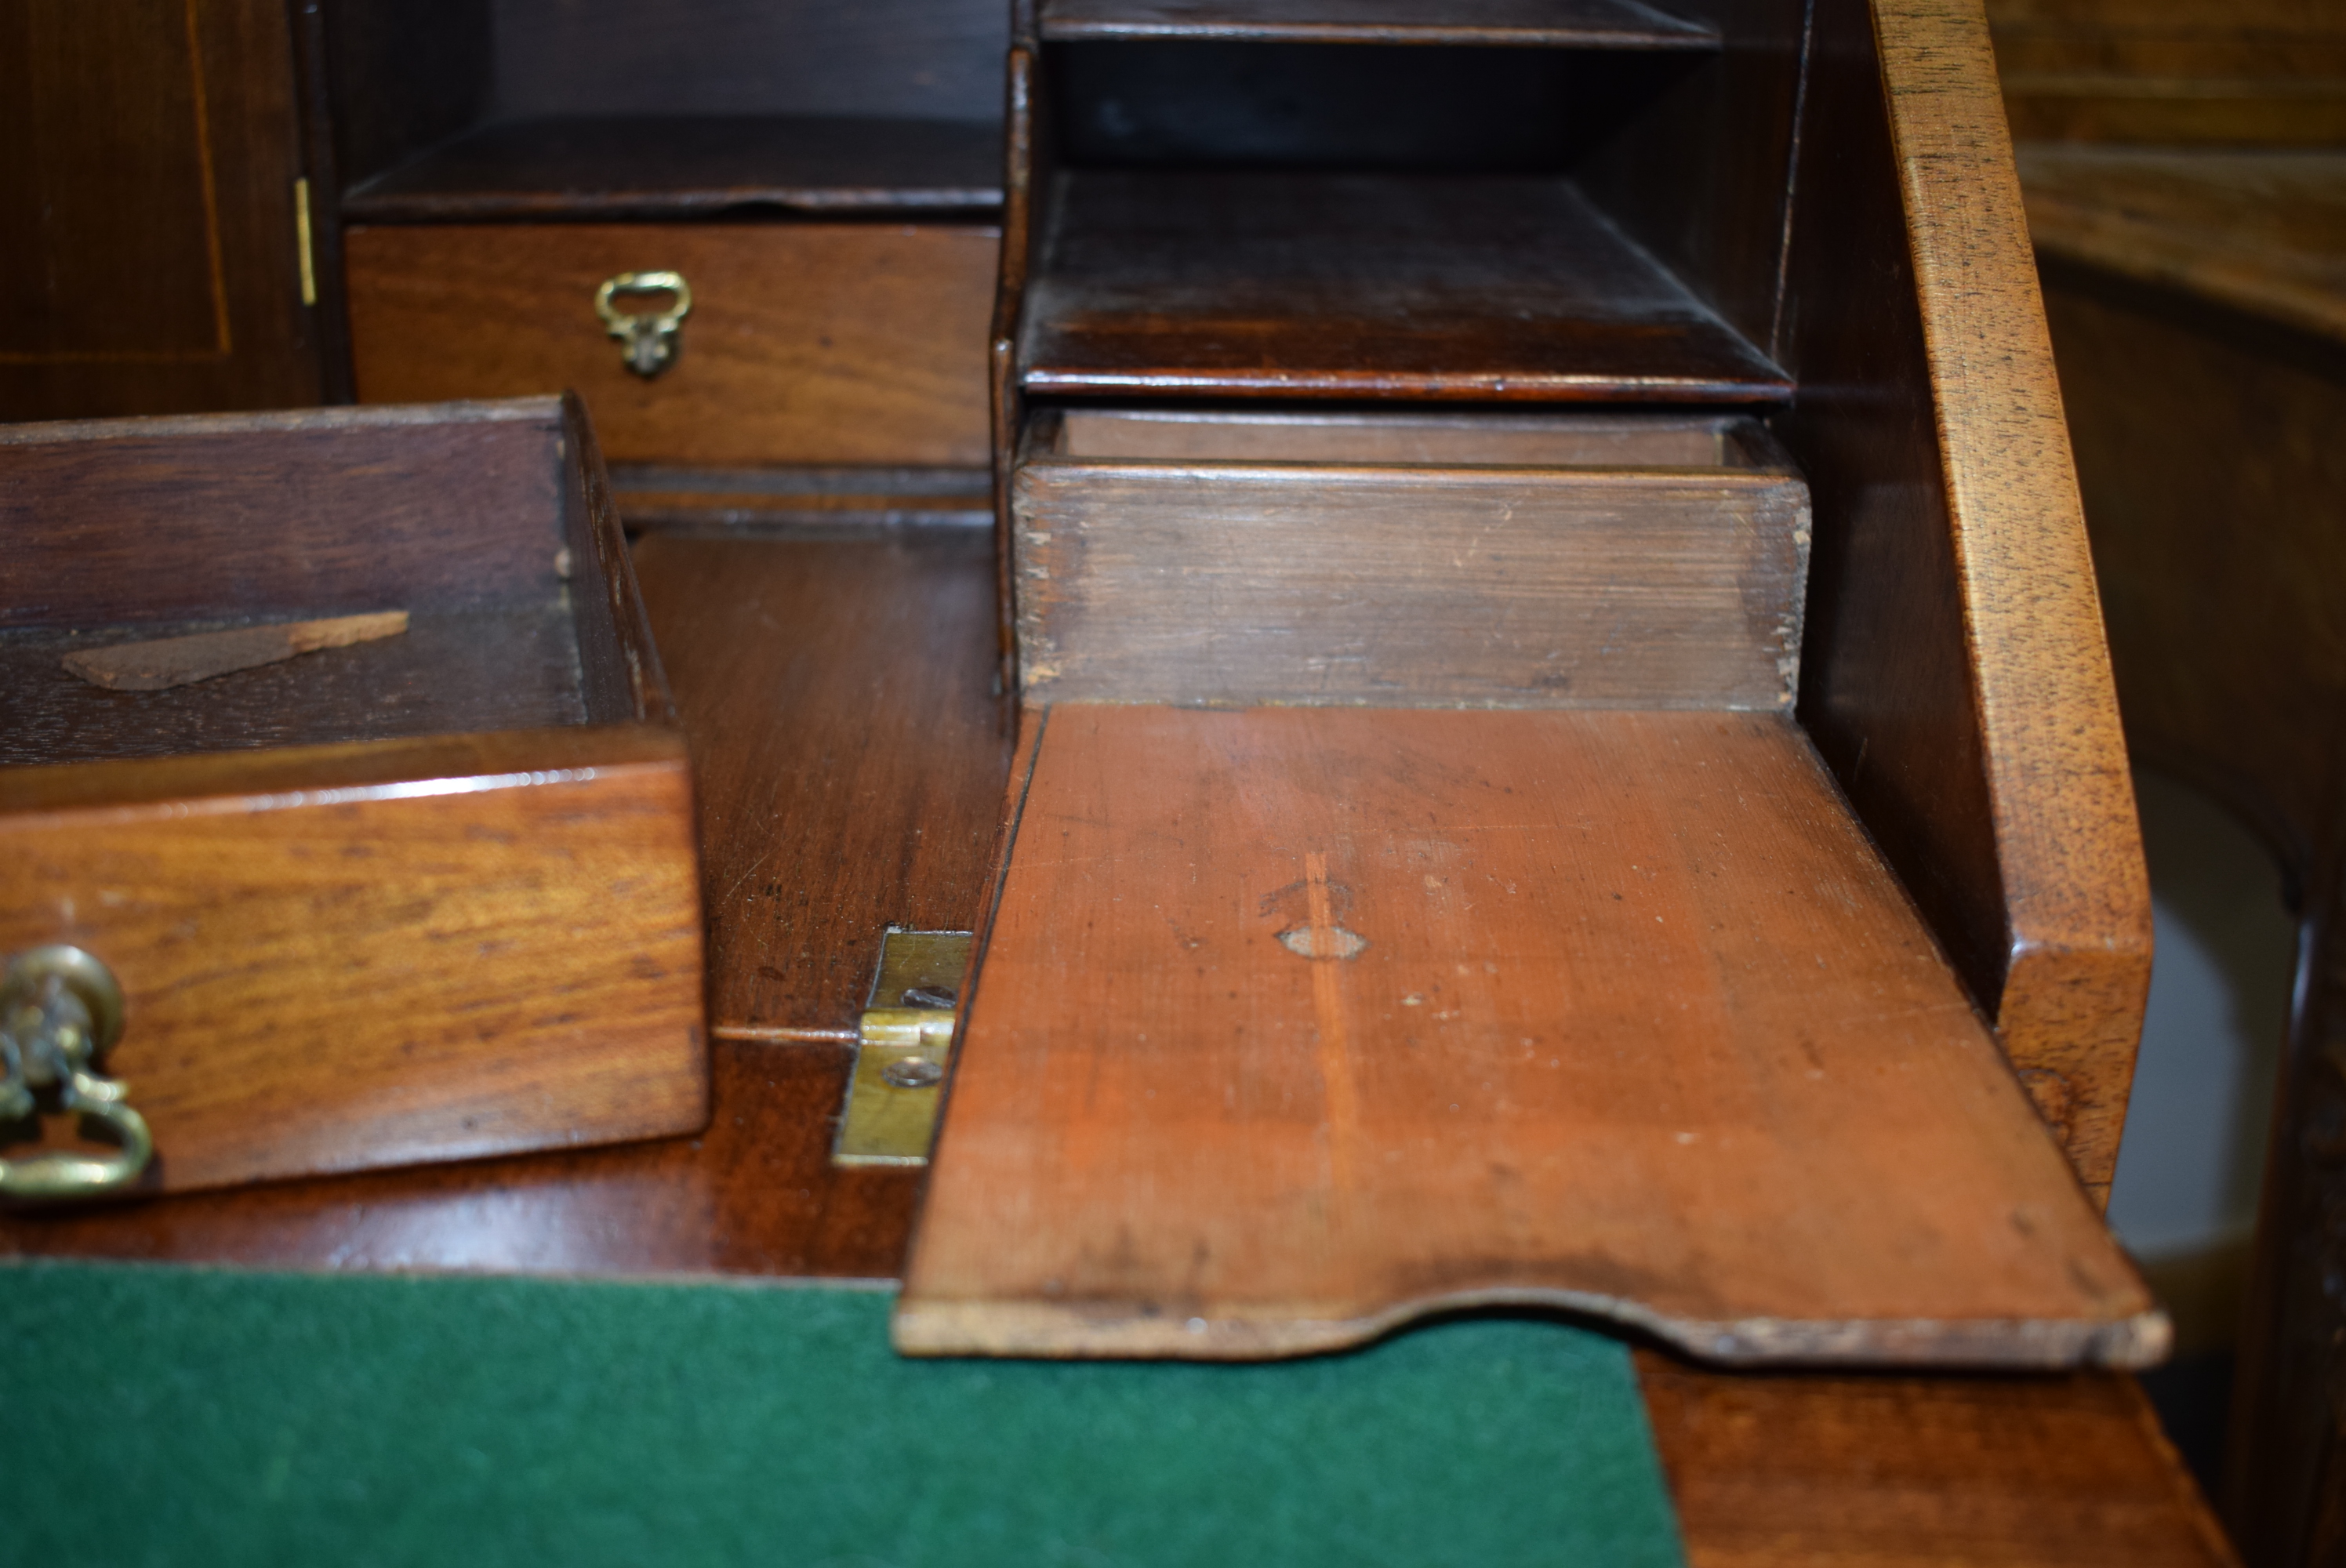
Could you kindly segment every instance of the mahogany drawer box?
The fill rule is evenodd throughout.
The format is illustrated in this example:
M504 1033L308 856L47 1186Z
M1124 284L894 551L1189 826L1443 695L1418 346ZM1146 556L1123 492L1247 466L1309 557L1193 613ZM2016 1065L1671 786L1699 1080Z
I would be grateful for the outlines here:
M688 764L589 428L575 399L18 426L0 433L0 953L66 943L96 955L120 983L127 1027L102 1064L151 1129L156 1154L136 1186L157 1191L689 1132L707 1119L700 922ZM66 670L64 654L218 627L403 609L406 631L159 690L111 690ZM1 1130L0 1159L30 1166L73 1125L55 1114Z
M345 236L355 389L366 403L529 395L574 389L586 400L609 461L720 467L785 463L984 465L990 460L986 344L1000 231L977 225L877 223L498 224L357 226ZM595 306L606 280L658 271L679 274L691 292L672 362L649 377L630 370ZM628 314L667 308L668 300L620 300Z
M1808 489L1765 427L1742 415L1287 413L1103 411L1041 411L1029 419L1013 484L1021 682L1031 699L1235 704L1303 701L1392 706L1789 708L1794 690L1810 533Z

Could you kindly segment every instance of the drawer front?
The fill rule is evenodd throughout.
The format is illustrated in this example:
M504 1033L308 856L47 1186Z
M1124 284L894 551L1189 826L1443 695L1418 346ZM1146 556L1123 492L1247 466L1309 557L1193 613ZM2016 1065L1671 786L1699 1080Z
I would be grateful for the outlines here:
M362 402L399 402L578 392L586 401L607 460L681 463L984 464L990 459L985 344L998 251L999 230L976 226L778 225L503 225L354 228L348 236L347 264L356 386ZM650 379L631 372L596 310L598 286L620 273L679 272L692 291L675 361Z
M1323 422L1246 421L1237 431L1140 426L1137 440L1085 442L1076 414L1036 417L1011 486L1021 684L1036 700L1248 705L1784 709L1795 700L1809 528L1807 487L1786 466L1644 453L1614 424L1543 432L1457 419L1341 430ZM1523 436L1583 447L1566 467L1525 462ZM1418 461L1366 461L1377 446Z

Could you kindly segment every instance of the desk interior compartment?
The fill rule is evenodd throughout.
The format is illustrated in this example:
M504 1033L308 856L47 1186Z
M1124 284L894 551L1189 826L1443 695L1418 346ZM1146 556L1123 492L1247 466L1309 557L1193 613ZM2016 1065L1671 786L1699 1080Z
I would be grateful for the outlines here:
M1810 493L1762 426L1739 415L1254 414L1068 410L1032 415L1012 490L1013 584L1030 742L1012 792L1016 815L896 1323L899 1346L918 1353L1249 1359L1338 1349L1431 1312L1524 1305L1599 1315L1719 1360L2137 1366L2164 1354L2167 1323L2073 1175L1942 949L1797 718Z
M23 426L0 437L0 655L11 706L0 779L0 952L70 942L107 963L127 994L127 1029L106 1064L153 1129L158 1154L140 1187L164 1191L685 1132L707 1115L699 919L688 761L590 432L575 401ZM153 691L107 690L61 667L70 651L230 627L390 610L408 612L405 633ZM36 1127L18 1125L0 1158L29 1156Z

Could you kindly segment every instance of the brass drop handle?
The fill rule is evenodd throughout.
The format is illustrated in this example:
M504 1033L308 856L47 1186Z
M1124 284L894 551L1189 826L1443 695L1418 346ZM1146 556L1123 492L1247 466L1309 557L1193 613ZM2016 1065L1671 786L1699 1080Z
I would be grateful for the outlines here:
M673 363L680 350L680 326L693 305L689 288L680 273L667 270L623 273L606 280L597 290L594 305L610 337L622 344L623 361L629 371L648 380L660 374ZM673 302L665 310L629 311L619 310L617 300L661 295L672 296Z
M128 1104L126 1084L97 1075L98 1062L123 1032L124 1006L120 988L107 964L77 947L54 944L14 954L0 975L0 1125L40 1115L48 1101L58 1113L71 1113L108 1128L120 1146L114 1155L102 1156L55 1152L15 1160L0 1158L0 1195L21 1198L51 1199L96 1196L129 1186L152 1160L153 1140L143 1117Z

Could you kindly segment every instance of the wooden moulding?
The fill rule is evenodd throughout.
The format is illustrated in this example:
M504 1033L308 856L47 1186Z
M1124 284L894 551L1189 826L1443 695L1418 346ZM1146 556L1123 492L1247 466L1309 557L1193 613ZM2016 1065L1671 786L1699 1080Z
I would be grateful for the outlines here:
M2167 1322L2091 1207L1918 918L1786 714L1183 708L1063 703L1045 718L973 1001L894 1331L910 1352L1260 1358L1352 1345L1423 1313L1501 1303L1568 1308L1635 1325L1706 1359L2030 1366L2148 1363L2165 1353Z
M1021 682L1028 699L1409 706L1787 708L1795 692L1809 530L1807 489L1757 422L1733 417L1143 414L1073 411L1035 415L1013 481Z
M0 645L37 645L87 628L397 605L439 639L405 635L159 692L106 692L60 671L50 687L13 686L18 726L67 761L0 769L0 952L69 942L108 963L127 993L127 1032L105 1064L150 1124L158 1153L141 1186L158 1191L690 1131L707 1116L700 932L688 766L591 435L574 401L23 427L2 434ZM515 618L556 625L567 657L455 677L505 649L495 634ZM282 712L257 729L239 687L256 680Z
M2004 917L2000 985L1990 993L2000 1038L2015 1065L2035 1075L2083 1177L2106 1201L2150 976L2150 897L2083 512L1988 33L1979 0L1877 0L1872 13L1925 348L1946 514L1951 530Z

